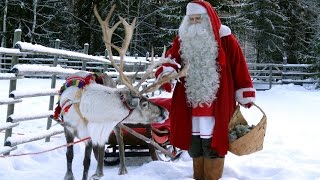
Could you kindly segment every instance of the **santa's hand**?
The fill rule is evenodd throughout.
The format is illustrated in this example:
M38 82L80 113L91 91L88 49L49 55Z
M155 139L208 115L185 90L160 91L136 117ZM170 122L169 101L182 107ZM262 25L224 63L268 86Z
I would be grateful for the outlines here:
M255 92L256 92L254 88L241 88L236 91L236 97L237 103L238 101L240 105L246 108L250 108L251 107L255 100Z
M162 79L167 76L170 75L176 74L177 72L173 67L169 66L162 66L158 68L155 73L156 81L160 81L158 80Z
M249 102L251 103L243 104L239 103L242 107L249 108L252 106L253 102Z
M160 64L164 64L168 63L173 65L177 67L177 68L181 68L180 64L177 63L175 59L176 58L171 58L171 55L166 56L168 57L161 57L159 61L162 63Z

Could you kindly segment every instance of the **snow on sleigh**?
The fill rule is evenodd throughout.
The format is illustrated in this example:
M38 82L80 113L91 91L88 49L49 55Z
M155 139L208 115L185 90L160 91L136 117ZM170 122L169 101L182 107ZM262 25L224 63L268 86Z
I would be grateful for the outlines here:
M124 147L125 151L125 157L132 157L151 156L152 161L153 160L170 161L179 158L182 151L179 149L171 145L169 140L170 128L170 119L168 118L164 123L142 124L137 124L125 123L122 125L120 125L123 138ZM115 165L120 162L119 155L119 146L117 142L114 130L110 135L110 136L106 145L105 156L105 160L104 161L105 165ZM169 110L171 105L171 98L155 98L149 100Z

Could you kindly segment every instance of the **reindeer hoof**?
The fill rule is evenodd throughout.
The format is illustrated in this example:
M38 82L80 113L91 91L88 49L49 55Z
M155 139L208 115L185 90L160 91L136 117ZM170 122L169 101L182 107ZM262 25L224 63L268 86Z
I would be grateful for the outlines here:
M119 175L129 174L128 173L128 172L126 168L120 168L118 174Z
M91 176L90 179L91 180L98 180L103 177L103 174L99 175L97 174L95 174Z
M64 180L75 180L75 179L72 172L67 172L65 175Z

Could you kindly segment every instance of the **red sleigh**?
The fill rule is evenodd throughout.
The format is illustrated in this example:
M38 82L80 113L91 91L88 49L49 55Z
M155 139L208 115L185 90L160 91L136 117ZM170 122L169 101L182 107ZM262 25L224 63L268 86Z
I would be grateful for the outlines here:
M123 139L125 147L125 156L128 157L151 156L152 160L170 161L179 157L181 150L175 147L170 144L169 136L170 132L170 119L168 118L164 123L142 124L123 124L136 132L152 140L160 146L167 152L163 153L163 151L158 150L152 145L138 138L122 128ZM119 163L119 158L118 146L114 132L110 136L107 143L107 147L105 153L105 165L113 165ZM171 98L155 98L150 100L151 101L169 110L171 106ZM167 153L172 153L174 158L168 156Z

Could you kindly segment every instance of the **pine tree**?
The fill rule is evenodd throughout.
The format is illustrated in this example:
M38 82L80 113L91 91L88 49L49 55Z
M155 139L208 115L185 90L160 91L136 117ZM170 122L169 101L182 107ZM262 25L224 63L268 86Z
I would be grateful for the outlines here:
M247 25L244 26L247 34L248 39L252 42L254 47L256 51L256 58L257 62L282 62L283 53L282 52L284 40L283 37L283 31L285 27L283 25L285 18L281 12L279 7L276 1L266 0L248 0L246 4L241 13Z
M255 51L253 47L251 42L249 41L246 29L249 29L246 27L250 26L250 20L247 19L241 14L244 13L243 8L247 6L246 2L248 2L246 0L240 1L235 1L225 0L218 3L216 3L216 7L215 8L217 11L220 17L222 24L227 25L231 30L238 40L242 48L242 50L248 62L255 62L256 57L255 56Z
M287 31L285 35L285 51L288 58L288 63L308 63L312 62L313 55L312 50L315 46L314 42L314 38L316 38L316 34L318 31L318 24L315 24L319 15L319 9L315 9L306 3L312 1L292 0L282 0L281 6L284 12L288 18L286 25L287 27Z
M314 35L313 25L312 25L314 18L314 12L312 12L310 8L307 7L305 3L299 0L283 0L280 5L284 12L288 18L288 20L286 24L287 28L285 36L285 51L288 58L288 63L303 63L307 62L310 56L310 49L312 49L311 44L312 38Z
M186 11L186 6L189 1L185 0L171 0L173 1L168 1L162 4L160 4L160 8L158 12L156 18L155 16L156 23L159 28L155 29L158 35L154 37L154 42L153 46L156 48L156 52L161 53L164 45L168 47L169 47L172 42L173 38L178 34L178 30Z

